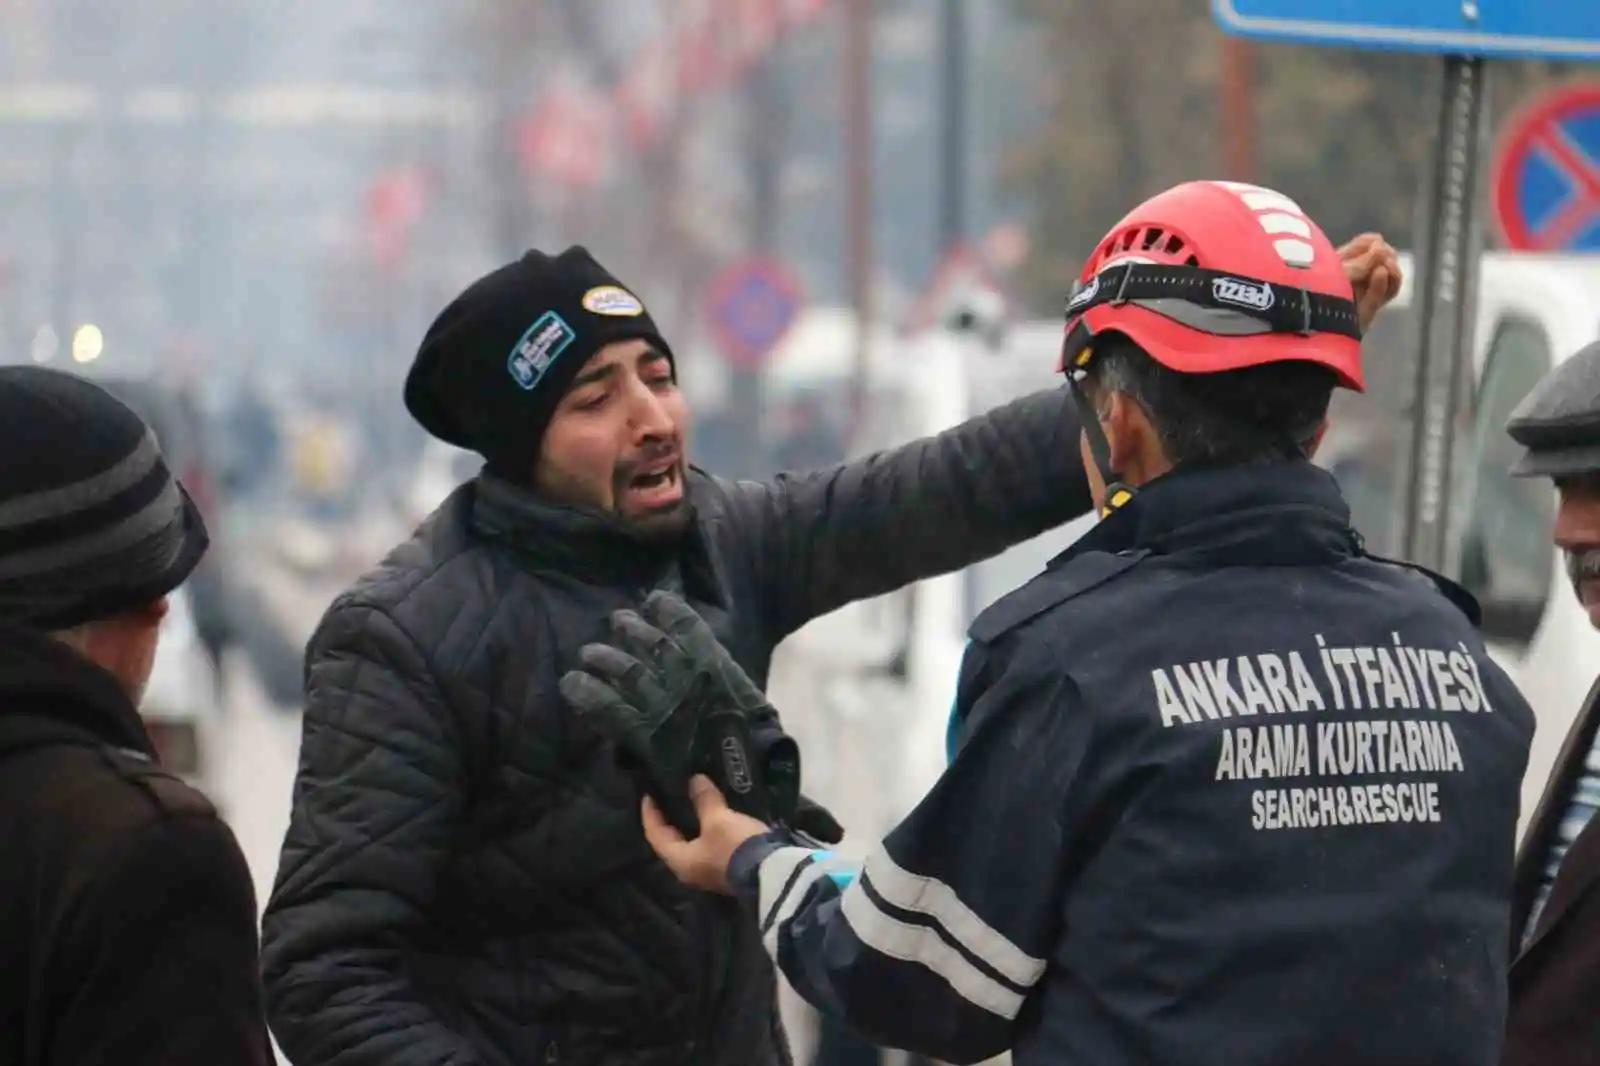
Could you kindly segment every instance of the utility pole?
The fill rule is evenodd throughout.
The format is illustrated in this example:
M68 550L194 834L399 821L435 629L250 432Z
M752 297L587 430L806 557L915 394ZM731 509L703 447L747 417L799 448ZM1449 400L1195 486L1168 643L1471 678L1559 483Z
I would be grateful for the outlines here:
M747 97L747 146L750 169L749 242L753 251L768 254L776 253L780 241L782 208L781 186L789 117L784 41L780 38L759 62L753 75L752 91Z
M872 223L873 197L873 143L871 89L872 0L845 0L843 7L845 37L844 108L846 137L844 154L846 201L845 226L849 282L856 327L850 413L850 432L853 439L861 428L870 358L871 326L874 314L872 280L875 252Z
M530 40L537 40L537 34L524 32L527 28L545 25L543 0L531 4L525 12L520 5L502 1L488 5L490 28L489 96L492 112L488 129L490 141L486 148L487 177L490 182L492 242L506 261L516 259L533 240L532 223L524 174L516 146L523 100L521 75L528 69Z
M939 84L940 156L940 206L939 229L942 254L948 254L967 238L968 158L968 106L967 19L966 0L941 0L941 54Z
M781 184L788 115L783 43L780 39L754 67L745 101L745 150L748 176L747 243L751 254L777 257L781 238ZM764 368L740 366L729 368L729 404L739 459L734 476L756 478L772 473L768 440L763 430L765 409Z

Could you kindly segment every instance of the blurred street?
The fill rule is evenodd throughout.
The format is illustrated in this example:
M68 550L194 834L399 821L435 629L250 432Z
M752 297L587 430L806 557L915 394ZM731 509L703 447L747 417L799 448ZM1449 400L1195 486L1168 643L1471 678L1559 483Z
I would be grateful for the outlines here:
M141 712L164 766L212 795L239 837L264 907L288 822L300 740L305 644L332 601L480 474L483 458L409 412L402 395L417 350L460 323L441 313L473 280L527 255L581 245L620 283L587 289L580 307L609 324L649 322L662 391L687 411L670 422L682 460L731 480L826 468L941 432L1028 393L1062 388L1063 304L1100 280L1082 266L1090 248L1133 247L1135 229L1101 239L1137 200L1183 180L1222 178L1275 205L1259 226L1290 242L1314 219L1335 243L1378 234L1398 251L1407 284L1361 339L1365 391L1336 394L1313 458L1334 473L1369 551L1404 558L1406 516L1431 515L1444 572L1482 601L1487 648L1535 706L1540 724L1522 794L1525 824L1593 678L1600 647L1549 537L1556 510L1548 482L1509 476L1518 452L1502 429L1536 381L1600 332L1600 87L1594 67L1543 58L1494 59L1492 92L1472 96L1485 152L1517 152L1468 182L1438 135L1438 56L1248 39L1219 30L1207 0L1023 0L446 0L107 4L81 0L12 0L0 6L0 363L66 370L99 383L143 418L210 531L211 550L175 594ZM850 830L838 853L863 857L944 771L948 712L970 625L983 609L1030 579L1096 520L1089 515L965 568L813 620L775 650L768 691L802 750L804 787ZM1423 418L1419 370L1442 303L1420 257L1447 231L1482 260L1463 312L1432 420ZM559 347L530 379L518 375L533 326L561 313L530 281L506 313L517 344L464 343L444 381L463 382L462 360L485 358L495 404L531 403ZM637 455L605 457L594 428L578 474L529 470L521 488L536 499L618 515ZM791 994L784 999L799 1066L907 1062L826 1029ZM1429 223L1434 146L1477 213L1456 227ZM471 594L501 607L526 545L516 541ZM1568 127L1543 128L1551 96L1588 95ZM1171 224L1144 229L1144 248L1189 255ZM501 647L486 638L448 682L465 684ZM546 979L555 998L581 983L560 961ZM1426 453L1443 472L1427 492L1411 476ZM556 566L532 576L583 586L590 576ZM899 485L896 507L914 515L924 488ZM555 1064L557 1040L541 1030L531 1057ZM595 497L549 491L593 473ZM682 582L678 559L649 581ZM1474 276L1445 255L1444 277ZM517 713L486 698L486 719ZM527 770L506 762L493 787Z
M225 726L215 753L219 783L213 797L233 827L254 875L258 905L264 907L270 893L289 813L300 735L300 716L272 703L243 653L230 656L225 701Z

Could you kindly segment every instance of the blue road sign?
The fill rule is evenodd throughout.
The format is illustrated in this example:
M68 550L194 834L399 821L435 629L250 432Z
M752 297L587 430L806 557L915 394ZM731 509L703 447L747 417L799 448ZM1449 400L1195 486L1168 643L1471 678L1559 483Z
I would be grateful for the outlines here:
M1506 245L1519 250L1585 252L1600 252L1600 86L1600 82L1569 86L1551 91L1512 120L1504 134L1494 165L1491 186L1495 219Z
M713 282L709 291L707 308L713 330L728 359L736 365L751 367L759 365L793 325L803 303L799 285L786 269L768 259L753 256L726 268Z
M1213 17L1224 31L1238 35L1294 43L1331 45L1374 50L1397 50L1509 58L1536 58L1554 60L1600 60L1600 3L1593 0L1212 0Z

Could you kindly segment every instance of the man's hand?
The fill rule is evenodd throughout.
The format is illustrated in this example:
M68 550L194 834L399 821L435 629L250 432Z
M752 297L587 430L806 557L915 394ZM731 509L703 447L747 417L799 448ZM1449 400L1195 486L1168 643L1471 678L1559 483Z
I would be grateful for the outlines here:
M1366 233L1353 238L1338 250L1347 277L1353 286L1361 331L1365 333L1379 312L1399 294L1403 279L1396 252L1378 233Z
M707 776L697 775L689 782L689 792L700 827L699 835L689 840L665 816L654 800L647 795L643 801L642 815L645 838L655 852L681 882L691 888L731 895L726 874L734 852L746 841L769 831L763 822L728 808L722 795Z
M612 644L588 644L580 650L581 669L563 675L559 691L578 715L619 747L645 790L661 804L666 818L686 836L699 832L686 782L693 773L709 774L718 788L726 791L736 809L767 824L779 824L824 843L838 843L844 831L828 811L800 795L800 752L794 740L783 732L766 697L722 647L706 623L681 598L657 592L644 604L649 620L630 610L616 611L612 617Z
M843 827L828 809L800 794L797 801L794 814L789 823L791 829L810 838L817 843L832 845L842 841L845 831Z
M777 717L776 711L765 696L721 644L710 627L686 601L673 593L656 590L645 599L642 612L645 619L660 631L656 637L650 637L639 627L633 627L634 638L658 642L667 638L691 666L720 679L719 694L752 720Z

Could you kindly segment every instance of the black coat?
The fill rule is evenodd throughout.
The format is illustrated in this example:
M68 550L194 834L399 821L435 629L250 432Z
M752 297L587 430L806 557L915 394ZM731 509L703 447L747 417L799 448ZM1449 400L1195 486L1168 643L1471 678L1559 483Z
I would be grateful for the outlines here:
M0 1066L246 1066L274 1061L262 1015L257 966L256 908L250 874L235 839L206 798L160 770L136 709L113 678L65 646L36 632L0 625L0 960Z
M1519 943L1539 889L1553 836L1565 814L1600 727L1600 686L1597 682L1572 726L1531 823L1517 862L1512 917L1515 955L1510 974L1511 1008L1503 1066L1589 1066L1600 1061L1600 891L1600 817L1592 819L1567 851L1530 943L1523 949Z
M684 890L643 842L635 783L617 768L613 752L566 712L555 687L583 643L604 637L610 611L638 604L653 587L680 588L758 683L764 683L773 647L805 622L847 603L977 561L1078 515L1089 506L1070 403L1064 390L1029 398L932 439L824 472L733 484L694 471L688 485L698 518L687 542L668 549L634 542L599 517L543 505L507 484L484 477L458 491L412 538L331 607L308 649L308 702L292 818L263 936L270 1020L282 1048L298 1066L564 1065L581 1066L767 1066L789 1059L775 1007L774 976L756 932L730 900Z

